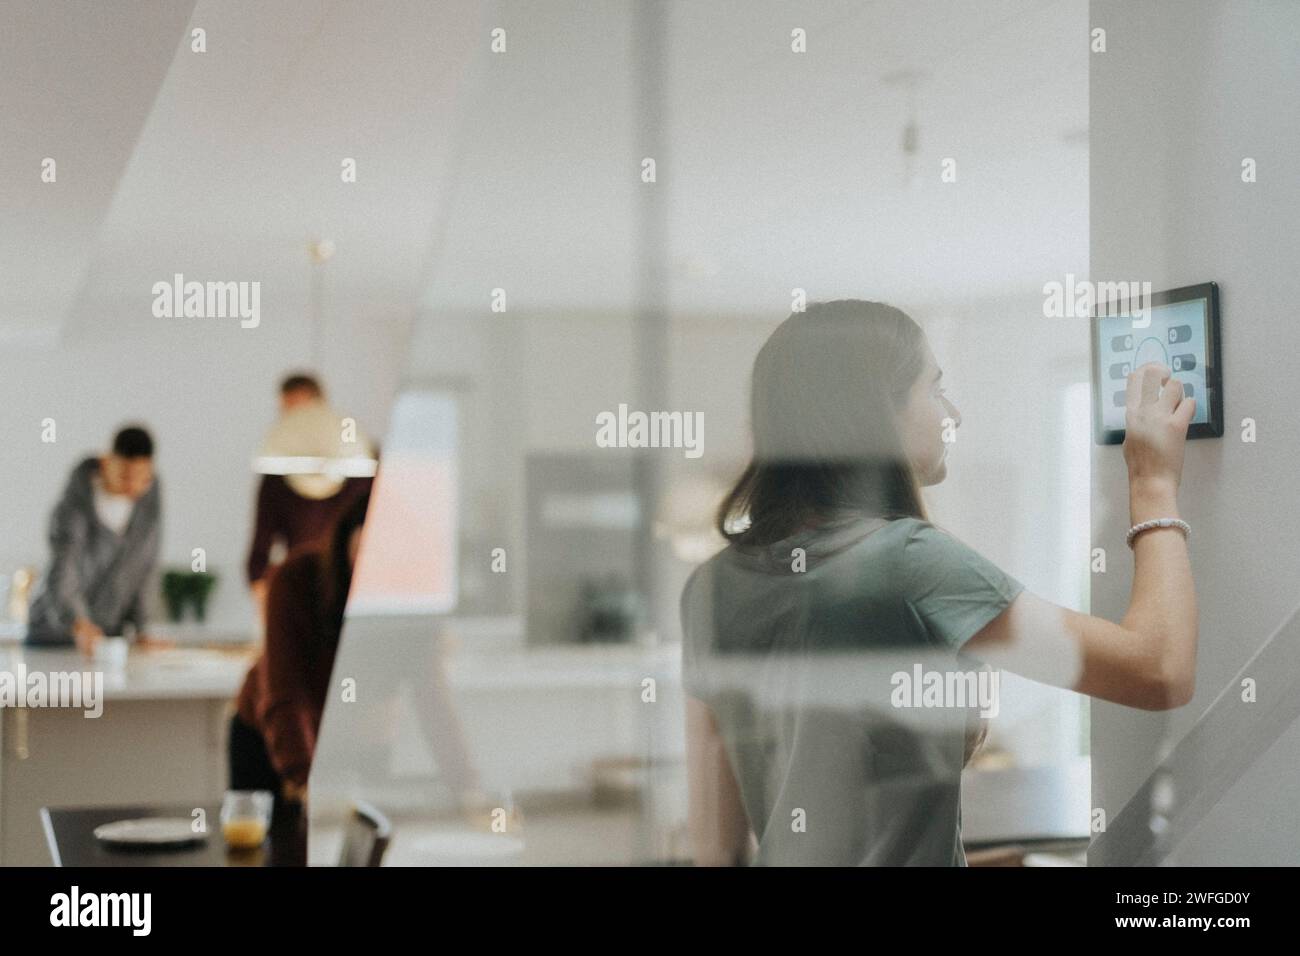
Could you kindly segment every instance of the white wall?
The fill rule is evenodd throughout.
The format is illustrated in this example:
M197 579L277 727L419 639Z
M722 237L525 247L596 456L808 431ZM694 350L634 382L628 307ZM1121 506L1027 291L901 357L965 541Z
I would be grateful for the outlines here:
M1289 360L1300 351L1300 327L1293 316L1299 296L1300 179L1294 169L1300 150L1300 57L1300 6L1294 3L1176 2L1093 2L1091 22L1108 30L1108 51L1091 58L1092 157L1091 260L1094 279L1149 279L1156 290L1212 280L1221 284L1225 436L1188 442L1179 510L1191 526L1190 551L1201 613L1197 695L1189 706L1168 714L1151 714L1100 702L1092 705L1093 801L1113 818L1148 777L1163 748L1179 740L1259 646L1294 609L1300 575L1300 459ZM1242 779L1175 855L1177 864L1294 864L1300 851L1300 832L1294 827L1294 794L1300 782L1300 749L1293 730ZM1116 620L1126 609L1133 566L1123 539L1128 520L1126 475L1120 447L1093 447L1093 544L1107 549L1108 571L1093 577L1092 611ZM1247 156L1258 161L1258 182L1243 183L1240 163ZM1258 442L1243 443L1240 425L1247 416L1258 422ZM1276 688L1275 675L1258 674L1261 696ZM1184 804L1204 780L1196 780L1175 797Z

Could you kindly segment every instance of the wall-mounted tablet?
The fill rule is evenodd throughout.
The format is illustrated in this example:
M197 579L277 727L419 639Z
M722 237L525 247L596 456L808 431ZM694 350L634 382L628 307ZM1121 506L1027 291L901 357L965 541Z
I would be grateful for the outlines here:
M1128 302L1099 302L1095 307L1092 325L1094 436L1098 444L1118 444L1124 441L1127 377L1134 369L1149 362L1164 364L1183 385L1185 393L1196 400L1195 412L1188 430L1188 438L1219 437L1224 431L1222 365L1218 285L1211 282L1153 294L1144 308L1140 302L1131 308Z

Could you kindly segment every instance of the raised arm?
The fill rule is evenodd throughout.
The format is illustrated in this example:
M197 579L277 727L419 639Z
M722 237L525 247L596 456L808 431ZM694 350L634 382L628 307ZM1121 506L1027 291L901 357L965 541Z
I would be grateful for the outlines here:
M1119 623L1065 609L1024 591L962 649L997 667L1103 699L1147 710L1166 710L1186 705L1192 698L1195 686L1198 612L1186 540L1178 528L1158 528L1140 533L1134 541L1135 567L1129 607ZM1179 518L1177 503L1186 433L1196 406L1165 366L1147 364L1131 373L1128 382L1124 453L1129 473L1130 521L1135 524L1154 518Z

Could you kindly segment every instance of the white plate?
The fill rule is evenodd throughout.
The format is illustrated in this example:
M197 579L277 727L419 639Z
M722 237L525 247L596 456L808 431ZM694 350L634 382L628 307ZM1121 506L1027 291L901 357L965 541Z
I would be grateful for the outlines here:
M207 834L194 831L192 827L193 820L186 818L142 818L116 821L96 827L93 833L98 840L115 845L134 846L155 846L178 845L206 841Z

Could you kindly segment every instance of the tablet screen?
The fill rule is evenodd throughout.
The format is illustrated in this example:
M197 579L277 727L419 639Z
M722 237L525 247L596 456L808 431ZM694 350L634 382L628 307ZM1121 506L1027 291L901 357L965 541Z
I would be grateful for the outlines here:
M1222 423L1216 418L1217 364L1217 305L1210 286L1193 287L1198 294L1179 295L1186 290L1155 295L1144 314L1134 317L1131 313L1101 314L1095 318L1096 366L1094 370L1100 440L1113 442L1122 440L1125 418L1127 378L1134 369L1151 361L1166 366L1183 386L1184 394L1197 402L1188 437L1221 434Z
M1198 400L1193 423L1208 422L1208 405L1205 400L1206 334L1206 299L1152 307L1149 311L1150 324L1140 328L1130 316L1104 316L1099 319L1103 385L1106 399L1103 406L1103 421L1108 430L1124 428L1127 377L1135 368L1150 362L1160 363L1172 370L1173 377L1183 383L1184 394Z

